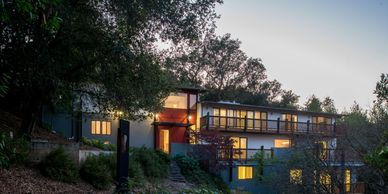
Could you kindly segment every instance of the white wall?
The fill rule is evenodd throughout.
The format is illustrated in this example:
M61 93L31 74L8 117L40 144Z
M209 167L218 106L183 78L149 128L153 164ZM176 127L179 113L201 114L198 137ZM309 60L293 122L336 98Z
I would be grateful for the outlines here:
M261 134L241 133L224 133L224 135L236 137L246 137L247 139L248 149L260 149L262 145L263 147L264 145L264 149L269 149L274 147L274 140L277 139L288 139L290 138L285 135L275 135Z
M130 121L130 139L129 143L131 147L140 147L144 146L150 148L154 148L154 126L152 125L153 119L149 118L145 119L147 120L141 121Z

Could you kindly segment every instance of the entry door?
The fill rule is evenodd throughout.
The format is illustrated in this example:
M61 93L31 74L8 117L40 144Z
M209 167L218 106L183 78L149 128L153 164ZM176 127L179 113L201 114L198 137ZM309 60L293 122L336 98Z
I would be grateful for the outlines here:
M159 148L163 151L168 154L169 152L169 143L170 145L169 136L169 130L167 129L162 129L161 131L160 129L159 138Z

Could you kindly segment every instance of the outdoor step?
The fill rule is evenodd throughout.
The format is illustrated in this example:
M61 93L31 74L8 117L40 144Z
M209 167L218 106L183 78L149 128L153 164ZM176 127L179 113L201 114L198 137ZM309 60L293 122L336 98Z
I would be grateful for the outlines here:
M172 161L170 167L169 176L169 180L176 182L186 182L185 178L184 177L181 173L179 166L177 165L175 161Z

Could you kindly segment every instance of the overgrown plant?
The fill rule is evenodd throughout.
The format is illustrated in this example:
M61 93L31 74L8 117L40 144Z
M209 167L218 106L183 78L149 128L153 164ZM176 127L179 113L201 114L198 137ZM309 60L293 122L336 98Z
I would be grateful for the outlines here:
M230 191L228 187L223 181L220 177L205 171L205 170L201 169L199 162L195 159L184 155L177 155L174 159L177 163L181 170L181 172L185 177L188 180L193 183L197 184L203 188L206 188L210 190L218 190L222 192L223 193L230 193Z
M103 190L104 189L108 189L112 184L114 180L116 172L116 158L114 154L102 154L98 155L94 155L87 157L87 158L82 165L80 171L81 178L85 180L91 184L95 188Z
M82 143L86 145L92 146L103 150L110 151L116 151L116 146L112 144L104 144L104 141L97 139L91 139L84 137L82 137L81 140Z
M6 168L7 169L11 166L15 164L19 164L24 162L27 158L28 152L28 143L26 139L24 137L15 139L11 138L9 134L2 132L0 132L0 169Z
M49 153L44 160L40 163L40 167L42 174L50 178L51 179L64 182L70 182L72 183L77 181L79 177L78 169L77 169L76 165L68 153L66 153L62 147L59 148Z

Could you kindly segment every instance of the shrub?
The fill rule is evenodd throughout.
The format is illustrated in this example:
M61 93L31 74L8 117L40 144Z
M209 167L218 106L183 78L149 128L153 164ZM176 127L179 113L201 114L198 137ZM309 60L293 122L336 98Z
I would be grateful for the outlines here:
M190 157L188 157L184 155L177 155L174 159L177 163L181 170L182 175L184 175L186 179L201 186L205 188L208 188L208 190L214 190L214 189L222 191L222 193L230 193L230 191L228 187L220 177L209 173L201 169L198 161Z
M116 151L116 146L112 144L104 144L104 141L96 139L91 139L83 137L82 136L81 141L83 144L98 148L103 150L110 151Z
M75 182L78 178L79 177L78 170L75 164L67 153L66 154L62 147L59 148L53 151L41 162L40 167L42 174L54 180L66 182Z
M24 162L27 158L28 154L28 142L25 137L14 139L12 139L8 134L1 132L0 133L0 169L7 168L15 164L19 164Z
M116 171L116 159L114 155L114 154L109 155L105 154L101 154L99 155L93 155L88 157L82 165L80 171L81 178L88 182L94 187L98 189L107 189L113 183Z
M166 178L168 174L170 160L168 155L160 151L147 148L143 147L141 148L131 148L130 153L130 164L136 162L140 164L143 172L144 176L150 179Z

